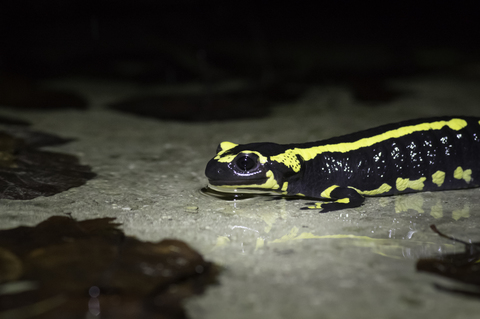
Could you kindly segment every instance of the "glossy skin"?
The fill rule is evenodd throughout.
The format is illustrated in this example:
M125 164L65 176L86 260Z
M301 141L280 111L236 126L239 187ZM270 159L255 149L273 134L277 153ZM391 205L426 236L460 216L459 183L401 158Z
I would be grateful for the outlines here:
M376 128L318 142L282 145L271 143L259 143L240 145L226 142L221 144L217 156L208 163L206 173L210 183L219 191L228 188L273 190L288 195L297 195L334 201L317 205L308 208L320 208L327 211L360 206L364 196L390 195L420 191L431 191L475 187L479 187L480 177L480 118L442 117L414 120L381 126Z

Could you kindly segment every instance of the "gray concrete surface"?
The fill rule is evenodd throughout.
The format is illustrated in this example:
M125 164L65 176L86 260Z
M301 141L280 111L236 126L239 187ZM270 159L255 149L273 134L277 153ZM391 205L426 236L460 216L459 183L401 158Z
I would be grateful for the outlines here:
M480 301L434 290L433 282L453 286L450 281L415 271L415 264L418 257L463 250L463 246L438 237L428 227L433 223L444 232L466 240L479 241L480 189L416 194L368 199L363 207L324 214L299 210L304 201L271 200L268 196L229 202L202 195L199 190L208 184L203 172L207 161L212 157L219 142L227 140L239 143L270 141L279 143L313 141L378 125L418 117L444 115L480 115L480 90L478 82L431 77L391 83L393 87L407 90L412 93L381 107L356 104L346 87L313 87L297 103L278 106L270 117L263 119L193 124L147 119L123 114L102 108L102 103L143 91L129 84L96 83L71 80L51 84L57 87L75 87L91 97L95 104L89 111L20 112L6 109L0 110L0 114L18 117L32 121L35 129L79 139L75 142L51 149L77 155L84 164L91 165L98 176L85 185L51 197L24 201L0 200L0 228L4 229L23 225L34 225L50 216L68 213L80 220L99 217L116 217L127 234L149 241L173 238L184 240L211 260L225 267L219 285L210 287L204 295L189 300L186 304L190 318L248 318L476 318L480 311Z

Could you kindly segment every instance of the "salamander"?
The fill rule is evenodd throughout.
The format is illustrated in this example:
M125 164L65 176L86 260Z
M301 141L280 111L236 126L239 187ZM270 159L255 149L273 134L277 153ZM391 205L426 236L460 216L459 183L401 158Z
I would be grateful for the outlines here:
M209 187L217 191L231 191L256 190L271 191L290 196L302 196L323 201L308 204L301 209L320 209L325 212L357 207L363 204L365 196L386 196L414 192L447 190L476 187L480 186L480 118L470 117L438 117L411 120L386 125L342 136L315 142L288 144L264 143L238 144L223 141L218 147L216 156L208 162L205 173L209 181Z

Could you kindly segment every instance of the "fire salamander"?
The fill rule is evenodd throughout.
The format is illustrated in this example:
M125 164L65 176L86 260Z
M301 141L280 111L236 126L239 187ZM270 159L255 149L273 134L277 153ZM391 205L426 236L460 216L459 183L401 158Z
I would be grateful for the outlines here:
M423 191L433 191L476 187L480 186L480 118L468 117L439 117L434 118L411 120L382 126L355 133L316 142L283 145L272 143L235 144L230 142L222 142L218 147L216 156L207 164L206 173L211 188L221 192L249 190L275 191L285 195L302 196L322 200L322 203L312 203L301 209L320 209L324 212L356 207L360 206L364 201L364 196L381 196Z

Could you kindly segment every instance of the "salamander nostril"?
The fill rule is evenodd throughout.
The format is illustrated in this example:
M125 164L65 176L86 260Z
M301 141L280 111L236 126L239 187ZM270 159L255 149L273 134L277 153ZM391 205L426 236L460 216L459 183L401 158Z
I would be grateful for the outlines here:
M248 156L242 156L237 159L235 163L238 168L243 171L248 171L255 167L256 162L255 161L255 160Z

